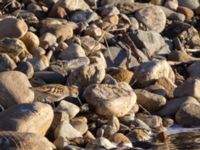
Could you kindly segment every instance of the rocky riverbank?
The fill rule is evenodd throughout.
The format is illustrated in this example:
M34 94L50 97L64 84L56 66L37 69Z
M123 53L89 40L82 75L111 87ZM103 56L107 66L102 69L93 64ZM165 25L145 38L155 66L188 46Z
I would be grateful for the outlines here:
M200 126L200 38L199 34L200 28L200 4L199 0L94 0L2 0L0 4L0 121L0 146L3 150L11 148L18 150L26 149L33 150L50 150L54 149L63 150L98 149L122 149L151 148L158 144L167 143L167 129L175 124L185 127L191 127Z

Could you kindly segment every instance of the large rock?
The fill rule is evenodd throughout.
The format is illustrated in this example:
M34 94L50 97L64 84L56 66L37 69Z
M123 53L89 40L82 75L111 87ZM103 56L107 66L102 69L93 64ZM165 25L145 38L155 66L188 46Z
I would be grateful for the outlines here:
M149 92L145 90L139 89L137 90L135 90L135 92L137 96L137 103L141 105L147 110L151 112L154 112L160 109L160 108L166 104L166 100L165 97L164 97L160 95Z
M122 0L124 1L118 0L102 0L100 1L102 6L109 5L113 6L118 4L129 3L134 3L134 0Z
M56 128L54 132L54 137L56 138L61 137L68 138L66 139L71 140L75 138L82 137L81 133L72 126L69 122L65 120L65 121L60 122L59 124Z
M2 150L9 150L7 149L20 150L24 149L29 150L53 150L54 148L53 144L46 139L45 137L36 135L37 134L29 133L11 132L2 131L1 133L0 131L0 146Z
M172 99L168 101L167 102L166 104L158 113L160 116L169 117L173 116L179 109L184 102L191 100L196 101L196 99L192 97L179 97L181 98Z
M190 102L186 101L184 104L183 103L181 107L176 114L176 119L177 123L178 123L184 126L188 126L190 127L195 126L199 126L200 124L200 105L198 101L194 100L192 101L188 101Z
M139 10L139 11L136 12L135 17L149 29L157 32L162 32L164 30L166 22L166 16L165 14L161 8L154 5L147 7Z
M198 100L200 100L200 95L199 91L200 87L200 80L198 79L194 79L190 78L188 79L181 85L180 85L175 89L174 94L175 97L191 96L195 97Z
M77 1L71 0L60 0L53 6L56 7L60 6L70 11L81 10L86 10L90 8L88 4L83 0L75 0Z
M80 116L80 117L73 118L70 122L75 129L77 130L83 135L88 131L87 118L85 117Z
M119 47L111 46L110 45L109 49L104 51L104 56L106 60L106 62L109 68L110 67L126 67L127 65L128 64L130 68L136 66L140 64L138 63L136 58L131 55L129 55L127 51L124 49Z
M116 85L100 84L95 84L88 86L84 92L84 97L88 103L95 107L97 113L99 114L107 117L115 115L115 116L120 117L126 115L136 103L136 96L132 89L127 83L123 82L120 83Z
M0 126L0 130L3 131L8 131L27 132L34 133L39 135L44 136L49 128L53 120L53 110L49 104L47 104L36 102L37 103L27 104L19 104L9 108L3 112L0 113L0 121L1 119Z
M200 61L196 61L198 62L195 62L188 67L187 70L190 76L191 77L196 78L200 78L200 70L196 68L199 68L200 66Z
M167 18L167 19L171 20L175 20L184 21L185 19L185 15L182 14L172 10L168 8L163 6L159 6L164 12Z
M7 37L12 38L19 38L23 36L28 31L28 27L26 23L24 21L14 18L6 18L0 21L0 39Z
M95 21L100 18L99 17L94 11L93 11L89 9L90 10L79 10L73 13L73 15L71 15L70 20L71 21L72 21L78 24L81 23L85 23L83 22L88 23L90 23Z
M131 37L134 42L139 49L140 49L150 57L154 56L156 54L166 54L170 53L170 52L169 48L165 42L165 41L162 36L158 33L154 31L148 31L138 30L136 31L132 30L131 35Z
M187 8L193 9L197 9L200 5L199 0L178 0L180 6L189 7Z
M68 114L70 119L74 118L79 112L80 110L80 108L74 104L66 101L64 100L62 100L56 108L56 111L64 111Z
M151 128L154 129L158 128L162 126L162 118L159 116L155 115L151 115L140 113L138 113L136 117L141 120L145 123Z
M14 63L13 59L10 58L7 54L3 53L1 53L0 56L0 71L2 72L3 71L7 71L15 69L17 67L15 61Z
M39 47L40 43L38 36L32 32L28 32L20 39L23 41L26 46L28 50L32 48Z
M49 32L50 33L51 33L56 36L56 38L63 41L67 39L69 39L73 37L74 24L69 22L70 23L65 23L59 22L59 21L55 19L54 23L53 20L49 19L45 19L42 23L42 27L40 29L40 34L42 35Z
M172 82L174 83L175 79L175 76L173 71L171 67L168 63L167 61L164 60L160 61L151 61L143 63L137 68L136 67L135 73L134 75L140 85L144 86L148 85L152 83L156 80L163 77L167 78Z
M25 74L22 73L17 71L8 71L0 73L0 104L7 108L8 107L17 104L25 103L29 103L33 102L34 98L34 94L32 90L30 89L31 85L28 79Z
M72 45L68 45L70 46L62 52L60 53L59 58L63 60L70 60L75 59L81 57L86 57L84 49L79 45L77 44L70 44Z

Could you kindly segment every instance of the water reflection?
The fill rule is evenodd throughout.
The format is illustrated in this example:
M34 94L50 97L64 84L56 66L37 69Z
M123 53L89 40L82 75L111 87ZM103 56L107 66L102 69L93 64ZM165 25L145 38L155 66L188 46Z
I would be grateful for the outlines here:
M169 138L165 144L160 145L153 148L151 149L154 150L200 150L200 129L199 131L193 132L177 133L179 134L170 135Z

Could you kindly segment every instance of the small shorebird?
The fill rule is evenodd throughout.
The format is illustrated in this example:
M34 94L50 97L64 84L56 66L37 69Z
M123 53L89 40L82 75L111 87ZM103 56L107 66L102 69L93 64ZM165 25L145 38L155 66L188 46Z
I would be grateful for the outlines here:
M65 98L66 97L70 96L71 97L78 97L79 91L78 93L78 88L75 86L66 86L59 84L45 84L47 85L43 85L38 87L32 87L30 88L34 91L35 95L35 100L33 101L38 101L50 103L56 102L61 100Z

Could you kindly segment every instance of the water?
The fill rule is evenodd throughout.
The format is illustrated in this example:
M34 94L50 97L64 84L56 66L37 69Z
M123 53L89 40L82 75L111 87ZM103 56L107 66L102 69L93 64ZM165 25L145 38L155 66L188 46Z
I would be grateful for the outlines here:
M177 126L173 126L175 127L169 128L168 132L169 138L166 143L155 147L156 148L152 148L152 150L200 150L200 127L196 128L184 128Z

